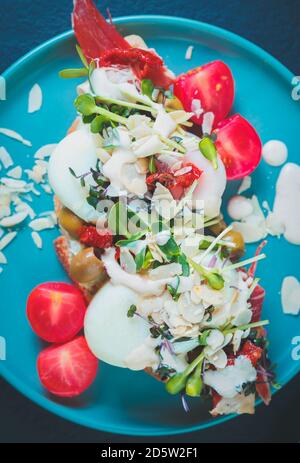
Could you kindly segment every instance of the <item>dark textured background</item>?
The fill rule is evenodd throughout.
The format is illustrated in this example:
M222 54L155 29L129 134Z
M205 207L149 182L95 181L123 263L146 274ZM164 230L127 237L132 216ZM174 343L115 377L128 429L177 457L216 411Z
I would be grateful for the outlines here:
M298 377L275 396L271 408L259 407L254 417L244 416L208 430L169 438L136 438L112 435L89 430L65 421L41 409L15 391L0 378L0 442L174 442L300 442L300 378ZM96 2L101 5L102 11L108 6L113 16L141 14L164 14L189 17L223 27L243 36L259 45L276 57L296 75L300 75L300 0L185 0L105 0ZM72 7L72 0L0 0L0 72L25 53L49 38L70 28L70 11Z

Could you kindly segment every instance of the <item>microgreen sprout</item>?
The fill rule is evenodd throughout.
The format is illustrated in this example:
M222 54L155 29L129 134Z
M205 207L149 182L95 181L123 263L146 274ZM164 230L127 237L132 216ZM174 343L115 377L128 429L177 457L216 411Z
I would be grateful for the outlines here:
M129 108L136 109L142 111L149 112L152 114L156 114L157 110L154 108L141 104L129 102L127 101L110 98L97 95L95 99L97 103L105 103L109 105L116 105Z
M149 79L143 79L141 82L141 88L142 94L147 96L151 99L152 99L152 95L154 88L153 82Z
M156 173L155 157L156 156L151 156L149 164L149 172L152 174Z
M211 138L206 136L201 139L199 143L199 149L203 156L211 162L215 171L218 167L217 152L217 150L214 143Z
M190 264L198 274L206 279L209 286L213 289L217 290L221 290L224 286L224 280L222 276L217 269L209 270L205 269L202 265L198 264L189 258L188 260Z
M100 107L96 105L95 99L92 95L88 94L84 94L77 97L74 104L78 112L85 116L89 116L94 114L98 114L104 116L109 120L125 125L127 124L127 119L112 112Z
M133 317L135 314L137 309L136 305L131 305L129 309L128 308L127 317L129 318L133 318Z
M59 72L59 76L62 78L73 78L86 77L88 74L88 70L85 68L77 68L75 69L66 69L62 70Z
M183 372L175 374L175 375L170 378L166 384L166 389L170 394L174 395L182 391L186 386L187 380L189 376L195 369L199 364L203 362L205 356L205 352L201 352L188 366Z
M197 366L194 372L188 377L185 389L187 395L191 397L199 397L201 394L203 386L202 374L203 360L197 365Z

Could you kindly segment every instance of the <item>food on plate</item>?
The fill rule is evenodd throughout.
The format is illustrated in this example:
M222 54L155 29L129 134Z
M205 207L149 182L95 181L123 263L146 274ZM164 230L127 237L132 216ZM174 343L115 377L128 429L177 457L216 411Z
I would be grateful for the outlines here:
M60 397L74 397L79 395L85 391L93 382L96 376L98 368L98 362L96 358L89 349L84 336L80 336L64 344L54 344L41 351L38 357L37 363L37 367L40 380L44 387L51 393Z
M228 180L247 177L257 166L261 156L261 142L254 128L240 115L228 116L234 99L234 80L229 67L220 60L205 64L178 77L169 70L159 55L137 36L122 37L111 23L107 23L90 0L75 0L72 25L79 45L77 49L83 67L63 70L60 75L66 78L85 78L78 84L75 105L77 116L65 138L53 149L48 168L49 183L55 194L55 208L61 233L54 243L57 255L74 284L73 291L55 284L44 284L34 290L28 300L28 315L35 332L49 342L68 342L50 346L41 353L38 360L38 369L42 384L52 393L66 397L77 395L91 384L96 374L97 359L118 367L145 371L161 382L167 393L186 396L212 400L212 415L254 412L255 396L260 395L267 404L270 399L270 386L275 377L268 358L265 326L269 322L260 318L265 291L255 273L257 262L265 257L260 246L255 256L240 261L246 249L243 236L230 225L226 226L221 213L222 198ZM84 313L84 335L70 340L80 330ZM68 318L73 312L75 320L69 323ZM43 310L38 311L39 296ZM88 305L86 312L83 297Z
M86 304L82 294L77 288L70 284L62 283L43 283L33 289L28 298L27 303L27 316L32 328L39 337L48 342L59 343L69 341L83 328L83 323L86 310Z

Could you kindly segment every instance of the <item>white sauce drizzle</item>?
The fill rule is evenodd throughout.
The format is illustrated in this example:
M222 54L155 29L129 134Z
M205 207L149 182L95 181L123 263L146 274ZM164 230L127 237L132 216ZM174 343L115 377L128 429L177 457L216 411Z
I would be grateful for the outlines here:
M299 205L300 191L300 166L294 163L288 163L281 169L276 186L276 193L273 210L274 215L279 222L285 226L284 236L286 240L293 244L300 244L300 209Z
M228 205L228 213L232 219L236 220L240 220L250 215L253 211L253 206L251 202L252 201L247 198L246 197L237 195L230 198Z
M288 150L287 147L284 142L283 142L279 140L271 140L264 144L262 151L262 155L266 163L272 166L280 166L286 162L288 154Z

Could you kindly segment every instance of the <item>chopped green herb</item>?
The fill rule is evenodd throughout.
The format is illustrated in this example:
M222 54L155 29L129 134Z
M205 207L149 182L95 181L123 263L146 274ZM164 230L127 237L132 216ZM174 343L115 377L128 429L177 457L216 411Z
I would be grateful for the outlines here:
M131 305L127 313L127 317L130 318L131 318L135 315L137 308L135 305Z
M167 288L173 299L173 300L178 301L180 294L179 295L178 290L180 283L180 279L178 275L176 277L176 283L175 287L170 284L167 285Z

